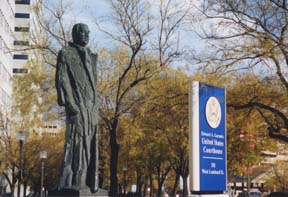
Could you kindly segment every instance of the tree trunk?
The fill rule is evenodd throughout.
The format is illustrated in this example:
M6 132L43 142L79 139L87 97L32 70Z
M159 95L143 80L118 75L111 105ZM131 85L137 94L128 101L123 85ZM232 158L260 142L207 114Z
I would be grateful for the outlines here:
M139 170L136 171L137 177L137 191L135 192L140 193L142 192L142 174L143 173L139 172Z
M124 192L123 193L124 189L124 187L123 189L121 183L119 183L118 188L119 194L123 194Z
M149 176L150 190L150 195L148 196L152 197L153 191L154 193L153 188L153 182L152 175Z
M158 180L158 187L157 196L160 197L162 196L162 187L164 184L165 179L166 178L162 177L161 177L159 182Z
M12 180L10 180L8 174L4 173L3 174L7 181L11 191L12 195L11 197L15 196L14 195L14 189L13 180L14 182L13 178L14 174L12 169Z
M27 186L28 186L27 182L25 181L23 184L23 196L25 197L26 195Z
M157 170L157 184L158 182L157 196L160 197L161 195L162 184L161 181L161 162L160 164L158 163L156 168Z
M11 186L10 185L11 193L11 197L12 197L16 196L14 195L16 182L13 182Z
M160 186L159 184L157 194L158 197L161 197L162 191L162 185Z
M157 195L160 197L162 196L162 187L164 184L167 176L171 168L170 167L164 168L162 174L161 171L161 164L162 163L158 164L157 168L157 172L158 190Z
M176 173L175 181L174 184L172 192L172 196L176 196L175 195L177 191L176 191L179 184L179 182L180 174Z
M188 176L184 175L186 176L182 176L183 180L183 196L188 196L189 190L188 192L187 182L188 184L187 180Z
M14 194L16 187L15 188L16 184L16 181L13 181L10 187L11 191L11 197L12 197L16 196ZM15 180L16 180L16 179L15 178Z
M13 166L12 169L12 179L10 187L11 191L11 197L14 197L14 193L15 187L17 180L15 170L15 166ZM9 178L6 179L8 180ZM6 176L8 177L8 175Z
M158 177L158 187L157 196L160 197L162 196L162 188L165 178L164 181L162 176L161 178L160 172L159 170Z
M147 192L147 180L146 180L143 187L143 196L146 196Z
M14 189L15 187L11 185L10 187L11 193L11 197L14 197Z
M118 195L118 183L117 172L118 160L119 146L117 142L116 135L116 130L118 121L116 120L113 125L113 126L110 131L110 149L111 153L110 164L110 196L115 197Z

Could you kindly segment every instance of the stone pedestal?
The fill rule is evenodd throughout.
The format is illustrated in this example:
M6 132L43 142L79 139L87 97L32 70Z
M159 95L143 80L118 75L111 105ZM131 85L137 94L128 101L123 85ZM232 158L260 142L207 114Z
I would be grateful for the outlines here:
M77 191L79 190L67 189L63 189L59 191L58 190L50 191L48 193L48 197L89 197L87 196L94 197L108 197L108 191L106 190L100 189L95 193L91 193L90 189L84 189Z

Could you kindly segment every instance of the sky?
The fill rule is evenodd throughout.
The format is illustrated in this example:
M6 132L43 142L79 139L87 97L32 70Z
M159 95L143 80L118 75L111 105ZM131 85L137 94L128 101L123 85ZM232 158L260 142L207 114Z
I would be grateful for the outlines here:
M96 48L108 47L109 48L114 46L108 36L104 33L99 30L95 23L95 20L101 21L105 20L109 16L111 12L109 2L109 0L83 0L79 1L71 0L63 0L63 4L65 8L65 19L68 24L81 22L86 23L89 27L91 33L90 36L90 45L96 46ZM187 51L191 49L199 51L205 50L205 42L197 35L193 31L189 31L192 29L192 25L188 24L177 33L178 38L180 36L179 48L185 48ZM61 1L57 0L46 0L46 3L48 6L56 9ZM105 22L104 26L105 30L110 32L115 31L115 29L108 20L108 23ZM200 1L198 0L173 0L173 3L177 3L185 5L189 5L189 2L194 1ZM156 0L146 0L150 1L151 9L156 11L159 5ZM180 64L186 64L184 59L177 63ZM197 26L194 22L193 27ZM196 8L191 11L196 11Z
M89 27L91 32L91 36L92 42L95 40L103 45L105 43L102 43L104 39L104 34L99 31L96 26L94 21L94 17L100 18L108 14L109 10L106 0L83 0L79 1L69 0L63 0L63 5L65 14L64 17L66 25L69 25L74 24L79 22L86 23ZM54 10L56 10L60 5L61 0L45 0L45 4L50 8ZM44 11L45 13L45 8Z

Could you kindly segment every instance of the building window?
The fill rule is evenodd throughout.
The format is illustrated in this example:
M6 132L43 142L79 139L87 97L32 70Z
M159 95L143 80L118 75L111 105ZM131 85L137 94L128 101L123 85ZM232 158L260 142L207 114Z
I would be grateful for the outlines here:
M56 129L58 127L55 125L47 125L43 127L45 128L54 129L52 128Z
M14 41L14 45L25 46L29 46L29 41Z
M16 54L13 56L13 59L26 60L28 59L28 55Z
M29 27L15 27L15 32L29 32Z
M28 13L15 13L15 18L30 18L30 14Z
M15 74L24 73L28 73L28 69L22 68L13 68L13 73Z
M30 4L30 0L16 0L15 3L16 4L24 4L29 5Z

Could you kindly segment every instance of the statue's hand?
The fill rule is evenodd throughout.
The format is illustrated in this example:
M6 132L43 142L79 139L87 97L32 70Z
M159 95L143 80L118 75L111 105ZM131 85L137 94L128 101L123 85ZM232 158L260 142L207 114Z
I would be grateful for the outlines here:
M77 107L73 105L70 103L68 103L66 107L67 107L67 111L69 114L70 115L74 115L78 114L78 112Z

